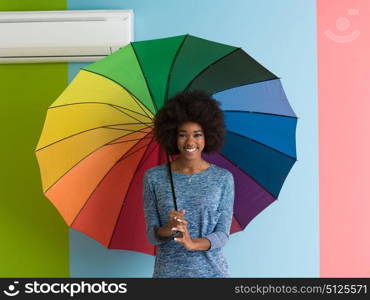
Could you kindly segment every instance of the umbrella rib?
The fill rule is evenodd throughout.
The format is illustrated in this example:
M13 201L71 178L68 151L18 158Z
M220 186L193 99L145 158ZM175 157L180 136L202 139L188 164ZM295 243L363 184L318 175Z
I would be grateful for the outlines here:
M247 113L256 114L269 115L273 116L284 117L298 119L298 117L294 116L285 115L270 113L263 112L251 111L235 110L222 110L225 112L236 112Z
M146 147L152 142L150 142L146 145L141 147L129 154L125 154L117 161L119 162L125 159L131 155L144 147ZM125 152L127 153L130 151ZM153 137L150 138L153 139ZM150 134L149 132L148 134Z
M106 125L97 128L101 128L116 129L129 131L138 132L146 132L141 130L143 129L138 130L122 129L117 128L113 128L112 126L125 125L142 124L146 126L145 128L152 128L154 127L147 124L153 124L153 122L149 122L145 123L146 122L142 123L121 123Z
M112 130L117 130L117 128L110 128L110 126L127 125L131 125L142 124L140 123L117 123L119 124L114 124L106 125L88 129L71 135L63 138L45 146L35 150L35 152L37 152L46 148L62 141L78 135L81 134L85 133L89 131L95 130L100 128ZM122 129L121 130L136 132L140 132L147 133L144 131L142 131L142 129L138 130ZM151 127L152 129L152 126L148 126L143 129ZM151 122L147 124L152 124L152 122ZM120 138L123 136L119 137Z
M120 86L132 96L132 98L137 104L148 118L151 118L141 106L142 105L149 111L151 110L143 103L137 100L133 93L127 88L125 87L121 84L113 79L106 76L102 74L89 70L82 69L85 71L93 73L106 78L107 79L115 83Z
M111 145L122 144L133 141L148 139L150 139L153 137L143 137L141 138L134 139L128 140L127 140L120 142L112 142L108 144L105 145Z
M70 171L77 165L87 157L92 154L96 152L105 146L109 145L109 143L102 145L99 147L95 149L83 157L76 163L70 168L60 177L51 185L43 192L45 193L50 189L61 179ZM117 140L121 138L122 137L119 137L114 140ZM150 131L147 135L151 133ZM146 137L144 136L142 139L143 139ZM128 150L129 151L132 147Z
M124 114L137 121L142 124L144 124L142 121L132 116L127 113L122 111L116 107L115 107L111 105L110 105L112 108L122 113L123 114Z
M117 128L111 127L109 127L113 125L111 125L107 126L103 126L102 128L104 128L114 130L124 131L135 132L139 132L146 133L146 131L140 130L135 130L127 129ZM148 126L145 128L152 128L152 126Z
M130 109L120 106L111 104L113 106L117 108L120 108L128 111L139 115L149 119L152 120L152 119L151 117L147 117L147 116L140 113L134 111Z
M148 90L150 97L152 101L152 105L153 103L156 111L157 113L158 109L158 108L153 98L152 92L150 87L147 81L147 79L143 70L142 67L141 63L135 50L135 48L132 44L132 48L134 53L139 66L142 74L144 78L146 86Z
M190 36L187 33L183 40L181 44L177 50L174 58L171 65L170 69L168 73L166 85L165 98L166 101L168 98L168 92L170 77L172 73L174 65L178 56L178 55L183 47L184 44L186 39Z
M280 154L289 158L295 161L297 161L297 158L291 156L276 149L272 147L258 141L254 139L247 136L242 135L231 130L227 130L227 132L228 132L249 140L262 146Z
M120 210L117 216L116 222L113 228L113 232L112 232L108 247L110 247L110 245L112 241L113 236L117 227L118 221L124 206L127 201L126 200L128 193L129 192L132 185L133 180L131 180L128 187L121 204ZM141 168L143 160L143 157L144 159L146 153L144 152L140 160L135 169L134 174L132 178L134 178L139 168ZM156 148L157 147L153 147L153 148L149 154L150 155ZM146 146L148 147L154 140L153 138L152 141Z
M74 222L84 208L87 204L89 200L94 193L106 177L109 173L122 159L121 157L120 159L116 161L113 165L99 181L86 200L84 204L74 218L70 226L72 227ZM139 148L128 155L125 157L127 157L135 153L143 148L147 146L148 145L143 145L145 146L139 147ZM134 147L137 143L131 147L128 152Z
M52 109L61 107L74 105L91 104L101 104L106 105L113 106L124 109L129 111L140 115L149 119L153 119L147 115L145 115L127 108L114 104L102 102L92 102L88 101L90 102L77 102L66 104L59 105L50 107L47 109Z
M123 114L124 114L129 117L137 121L142 124L144 124L143 122L136 118L123 111L119 109L113 105L108 103L104 103L104 105L106 105L118 111ZM72 105L81 104L92 104L90 103L85 102L83 103L75 103L67 105L62 105L57 107L59 107ZM95 105L95 103L97 104L101 104L103 103L98 103L94 102ZM152 119L150 118L149 118L150 120ZM123 106L122 108L124 109ZM118 107L120 107L119 105ZM54 106L53 108L55 108Z

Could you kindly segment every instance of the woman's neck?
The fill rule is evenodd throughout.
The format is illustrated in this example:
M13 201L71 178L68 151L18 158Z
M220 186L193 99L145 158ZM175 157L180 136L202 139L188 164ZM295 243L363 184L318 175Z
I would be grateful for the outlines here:
M209 163L202 159L202 158L190 160L183 159L180 155L180 157L176 158L171 164L173 170L179 170L189 172L197 171L205 169L209 167Z

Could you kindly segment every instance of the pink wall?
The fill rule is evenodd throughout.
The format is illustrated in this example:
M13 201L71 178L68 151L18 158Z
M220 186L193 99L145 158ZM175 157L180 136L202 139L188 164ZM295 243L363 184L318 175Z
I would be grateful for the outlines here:
M320 207L320 245L321 253L320 262L321 268L320 273L321 277L370 277L370 117L370 0L317 0L317 12L318 26L317 30L318 48L319 151L319 185Z

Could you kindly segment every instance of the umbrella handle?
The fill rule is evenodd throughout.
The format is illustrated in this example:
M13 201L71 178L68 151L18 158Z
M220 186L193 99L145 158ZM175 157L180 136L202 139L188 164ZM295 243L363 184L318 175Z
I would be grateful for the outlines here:
M167 161L168 170L170 177L171 188L173 197L174 206L176 211L178 210L177 205L176 197L174 187L173 181L171 168L170 165L170 156L167 152L166 155L167 153L167 159L168 163Z
M171 187L173 198L174 206L176 211L178 211L176 197L174 187L173 181L171 168L170 165L170 157L168 153L167 154L167 164L170 177ZM169 237L172 239L173 239L179 235L182 232L178 231L176 232Z

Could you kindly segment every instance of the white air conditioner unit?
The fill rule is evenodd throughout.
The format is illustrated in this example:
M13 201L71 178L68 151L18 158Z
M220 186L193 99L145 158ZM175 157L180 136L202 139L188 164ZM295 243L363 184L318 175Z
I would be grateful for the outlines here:
M133 10L87 10L83 11L73 10L66 11L38 11L16 12L0 12L0 63L29 63L52 62L91 62L96 61L110 54L133 41Z

